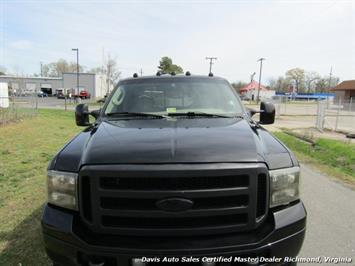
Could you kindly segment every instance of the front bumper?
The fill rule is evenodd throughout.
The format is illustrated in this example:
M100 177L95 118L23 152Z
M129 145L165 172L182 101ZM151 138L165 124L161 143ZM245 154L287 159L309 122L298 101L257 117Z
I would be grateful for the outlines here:
M277 211L269 212L269 217L259 229L254 232L207 236L165 238L157 237L141 237L133 236L129 237L106 235L95 235L87 230L79 223L75 213L70 213L49 205L45 208L42 221L42 226L45 246L47 253L52 260L64 265L85 265L88 260L105 260L105 265L129 266L132 258L149 257L199 257L215 257L219 256L228 257L265 257L274 258L296 257L302 245L305 233L306 223L306 211L301 201L291 206ZM278 265L283 263L273 260L272 265ZM216 265L235 265L222 263Z

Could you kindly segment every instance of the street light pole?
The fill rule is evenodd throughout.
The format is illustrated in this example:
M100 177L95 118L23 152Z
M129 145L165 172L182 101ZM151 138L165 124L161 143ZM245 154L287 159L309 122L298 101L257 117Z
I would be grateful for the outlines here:
M259 102L259 98L261 86L261 82L262 68L262 63L264 59L265 61L265 58L261 58L256 61L260 61L260 67L259 78L259 82L257 96L257 105Z
M250 82L252 83L254 79L254 77L256 74L256 72L252 72L254 73L250 75L252 76L250 76L251 78Z
M73 48L72 51L76 51L77 57L77 93L75 94L79 95L79 49L77 48Z

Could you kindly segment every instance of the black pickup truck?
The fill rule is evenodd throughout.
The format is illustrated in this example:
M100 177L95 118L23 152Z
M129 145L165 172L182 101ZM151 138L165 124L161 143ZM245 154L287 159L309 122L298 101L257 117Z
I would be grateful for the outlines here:
M81 104L76 107L76 124L86 128L72 140L53 159L48 168L48 203L45 208L42 221L43 236L47 254L56 265L84 265L117 266L158 265L167 260L178 262L188 261L195 265L295 265L294 261L289 259L298 254L304 240L306 223L306 211L299 197L300 166L297 160L288 148L260 125L274 123L275 109L273 104L262 102L258 111L245 108L236 92L225 79L211 76L186 75L161 75L146 77L134 77L120 81L100 110L89 112L87 105ZM251 119L258 112L259 119ZM90 115L96 118L89 122Z

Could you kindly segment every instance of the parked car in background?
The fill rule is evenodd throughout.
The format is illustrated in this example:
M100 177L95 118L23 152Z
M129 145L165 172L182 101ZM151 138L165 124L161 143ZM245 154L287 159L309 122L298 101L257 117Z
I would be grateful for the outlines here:
M56 95L57 99L63 99L67 98L67 99L71 98L72 92L71 94L71 90L67 89L57 89L56 91Z
M39 91L37 94L38 97L43 97L41 98L45 97L48 97L48 94L42 91Z
M80 92L78 96L79 97L82 99L90 99L91 96L89 92L85 90L84 90L80 91Z
M62 90L58 90L56 95L57 97L57 99L65 99L67 97L68 99L68 96L65 95Z

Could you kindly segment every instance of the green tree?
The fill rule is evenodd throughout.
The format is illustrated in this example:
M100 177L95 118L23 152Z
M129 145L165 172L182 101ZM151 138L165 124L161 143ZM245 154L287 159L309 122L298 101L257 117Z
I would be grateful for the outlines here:
M174 72L177 74L183 73L183 71L182 67L175 64L173 64L172 59L166 56L164 57L162 57L159 63L158 69L164 74L165 74L169 73Z
M293 81L297 92L301 92L304 90L305 76L305 72L303 69L299 68L293 68L295 69L291 69L286 72L286 78L292 82Z
M329 83L328 79L324 77L325 78L319 78L315 83L315 91L318 92L322 92L320 93L327 91L329 87Z

